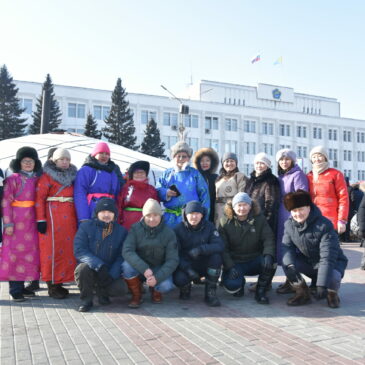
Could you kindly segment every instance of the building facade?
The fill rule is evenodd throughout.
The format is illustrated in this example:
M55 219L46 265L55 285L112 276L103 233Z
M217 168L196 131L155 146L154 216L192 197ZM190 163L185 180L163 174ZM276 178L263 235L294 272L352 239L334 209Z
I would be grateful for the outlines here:
M260 152L266 152L270 157L273 164L273 170L276 171L275 153L282 148L291 148L297 152L298 162L307 173L310 169L309 154L312 147L322 145L327 148L331 164L345 173L352 181L365 180L365 120L343 118L340 114L340 104L336 99L293 92L292 88L273 85L260 84L256 87L203 80L198 83L190 86L182 96L183 103L189 106L189 115L179 115L179 102L166 96L131 93L127 95L134 118L138 144L142 141L146 124L152 117L157 123L168 154L171 146L177 142L179 122L185 126L186 140L194 150L208 146L214 148L221 155L228 151L237 153L240 170L247 174L252 171L254 155ZM56 85L54 89L62 114L62 129L83 134L87 113L91 112L97 121L100 129L104 126L104 119L110 111L112 91ZM40 95L42 84L24 81L15 81L19 90L18 96L31 124L31 113L35 110L36 98Z

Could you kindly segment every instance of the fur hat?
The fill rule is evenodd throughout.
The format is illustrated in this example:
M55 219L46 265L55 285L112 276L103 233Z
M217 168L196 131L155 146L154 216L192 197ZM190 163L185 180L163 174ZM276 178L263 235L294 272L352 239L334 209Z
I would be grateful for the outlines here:
M26 146L18 149L16 154L16 158L11 161L9 166L14 173L20 172L21 168L21 163L20 165L21 160L27 157L33 159L35 162L34 170L35 172L40 170L42 166L40 159L39 161L37 150L31 147Z
M184 211L186 215L194 212L197 212L202 214L205 215L206 211L206 210L199 201L191 201L187 203L184 208Z
M241 203L246 203L250 205L252 205L252 200L248 194L243 192L238 192L234 197L232 201L232 205L234 208L236 204Z
M215 173L219 164L219 158L217 152L213 149L208 147L206 148L202 148L197 151L194 155L192 161L193 165L197 170L202 171L200 164L202 158L205 156L209 157L211 161L211 165L208 171L210 173Z
M162 210L161 206L159 202L151 198L149 198L144 204L142 213L143 217L149 214L150 214L154 213L160 215L161 217L163 213Z
M267 154L263 152L261 152L257 154L254 159L254 163L259 162L261 162L265 164L268 168L271 168L271 162Z
M180 152L186 152L190 159L192 156L193 151L185 141L180 141L178 142L170 148L171 152L171 157L174 158L176 154L177 154Z
M225 160L231 159L235 161L237 165L238 161L238 159L236 154L231 152L226 152L222 157L221 161L222 163L223 164Z
M146 172L146 176L148 176L150 167L150 163L147 161L137 161L133 163L132 163L129 168L128 171L128 176L129 180L132 180L133 178L133 173L137 170L143 170Z
M112 212L115 214L115 218L117 217L118 213L117 207L114 199L106 197L102 198L101 198L97 203L95 207L94 212L95 217L97 217L98 213L105 210Z
M297 157L295 152L292 150L285 148L280 150L276 153L276 162L277 162L284 157L290 158L294 163L295 165Z
M325 157L327 161L329 161L329 157L327 151L324 146L315 146L310 152L310 161L312 161L312 156L317 153L321 154Z
M52 159L52 161L55 162L59 159L63 158L67 158L67 159L71 160L71 156L70 152L67 149L59 148L53 152Z
M98 142L94 147L91 153L91 156L94 157L99 153L106 153L110 155L110 149L107 143L105 142Z
M311 206L311 203L312 204L310 195L307 191L301 190L297 190L296 192L292 192L285 195L284 198L284 205L285 207L288 211L305 206Z

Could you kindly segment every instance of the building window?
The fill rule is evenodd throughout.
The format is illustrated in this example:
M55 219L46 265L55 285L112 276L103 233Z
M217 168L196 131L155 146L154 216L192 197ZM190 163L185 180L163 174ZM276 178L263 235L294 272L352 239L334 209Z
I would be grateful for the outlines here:
M297 156L300 158L307 158L307 151L308 151L306 146L297 146Z
M303 126L297 126L297 137L302 138L306 138L307 136L307 127Z
M365 170L358 170L358 180L365 180Z
M248 120L244 120L244 132L251 133L256 133L256 121Z
M199 140L200 139L196 138L189 137L188 139L187 137L187 142L189 146L193 149L193 152L196 152L199 148Z
M279 147L279 149L291 149L291 146L289 145L280 144Z
M157 113L154 111L142 110L141 113L141 124L147 124L152 118L157 124Z
M217 152L219 152L219 140L215 139L207 139L206 142L208 146L209 147L213 149Z
M217 130L218 130L218 117L207 117L206 115L205 120L205 129L212 130L210 129Z
M20 107L25 109L23 113L25 113L31 115L32 113L32 106L33 102L32 99L23 98L19 100Z
M363 151L358 151L357 154L357 158L358 162L365 162L365 152Z
M225 121L225 130L228 131L237 131L237 119L226 118Z
M249 154L253 155L256 154L256 143L254 142L244 142L244 152L245 154Z
M279 135L281 136L285 136L290 137L290 125L282 124L280 124L279 127Z
M352 178L352 170L348 170L344 169L344 174L346 178L347 176L350 181Z
M99 120L103 120L107 118L110 112L110 107L108 106L93 105L93 115L95 119Z
M163 125L168 126L177 126L178 122L178 115L179 114L175 113L164 112L163 115Z
M247 176L249 176L254 169L253 165L249 164L243 164L243 173Z
M322 128L316 127L314 127L313 130L313 138L316 139L322 139Z
M352 138L352 136L351 131L348 131L344 130L343 133L343 140L346 142L351 142Z
M164 136L163 135L162 140L165 144L165 150L169 149L174 145L177 143L177 136Z
M227 140L225 142L225 152L232 152L236 154L237 154L237 141L233 141Z
M337 157L337 151L338 153L337 149L331 149L330 147L329 152L329 159L332 160L336 161L338 160Z
M269 143L263 143L262 146L263 151L267 154L272 156L273 154L274 149L274 145Z
M352 161L352 151L348 150L345 150L343 151L344 155L344 161Z
M275 134L273 132L274 128L273 123L271 123L263 122L262 125L262 133L265 135L271 135Z
M365 143L365 133L363 132L357 132L357 142L360 143Z
M330 140L337 141L337 130L335 129L329 129L328 132L328 139Z
M198 128L199 126L199 119L198 115L192 115L188 114L190 115L184 115L184 123L185 127L192 128Z
M85 104L68 103L68 117L73 118L85 118Z

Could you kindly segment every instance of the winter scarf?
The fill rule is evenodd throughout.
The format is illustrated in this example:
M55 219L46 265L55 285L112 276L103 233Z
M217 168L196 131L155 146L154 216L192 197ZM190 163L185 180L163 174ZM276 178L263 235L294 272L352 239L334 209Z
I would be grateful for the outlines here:
M320 174L325 171L329 168L329 163L328 161L324 161L324 162L312 165L312 169L314 181L315 183L318 179L319 174Z

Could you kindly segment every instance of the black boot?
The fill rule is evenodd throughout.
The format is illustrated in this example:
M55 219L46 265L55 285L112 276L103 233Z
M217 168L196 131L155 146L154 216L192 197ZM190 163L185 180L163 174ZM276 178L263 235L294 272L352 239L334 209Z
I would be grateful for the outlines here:
M191 289L191 285L190 283L184 286L180 287L180 292L179 299L183 300L187 300L190 299Z
M35 291L40 290L39 281L40 280L34 280L30 282L29 283L29 284L25 286L25 288L26 290L34 292Z
M266 294L267 289L271 284L273 277L274 276L276 271L276 266L275 268L263 270L264 271L260 274L258 278L257 285L255 293L255 300L260 304L269 304L269 300Z
M217 284L220 274L220 269L207 268L207 273L205 287L205 302L206 302L208 306L217 307L215 306L220 306L221 304L216 294Z

